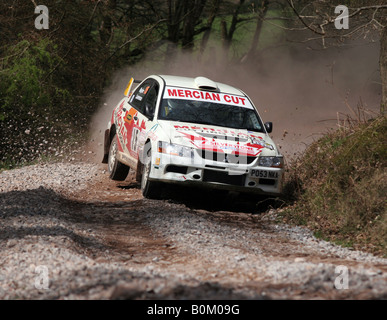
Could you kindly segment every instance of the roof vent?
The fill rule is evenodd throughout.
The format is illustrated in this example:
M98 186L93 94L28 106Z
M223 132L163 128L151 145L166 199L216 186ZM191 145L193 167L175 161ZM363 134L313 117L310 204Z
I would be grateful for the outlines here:
M217 84L213 81L207 78L203 77L196 77L194 80L195 83L198 88L204 90L209 90L214 91L218 90L218 88Z

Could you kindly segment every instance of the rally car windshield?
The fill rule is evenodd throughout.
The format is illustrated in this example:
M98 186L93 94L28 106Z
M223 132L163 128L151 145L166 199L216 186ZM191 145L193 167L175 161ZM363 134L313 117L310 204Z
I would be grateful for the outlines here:
M179 99L162 99L158 115L158 119L163 120L194 123L199 124L204 124L239 129L244 129L259 132L264 132L262 124L255 110L236 106L204 101L198 101Z

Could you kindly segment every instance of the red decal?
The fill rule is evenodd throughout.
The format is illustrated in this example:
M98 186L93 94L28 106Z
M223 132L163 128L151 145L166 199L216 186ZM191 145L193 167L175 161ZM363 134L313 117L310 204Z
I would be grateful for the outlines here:
M211 96L209 92L206 92L205 99L210 100L212 100Z
M212 93L212 97L214 101L215 101L215 100L220 102L221 101L220 96L218 93Z
M170 90L172 89L168 89L168 95L172 97L176 97L177 95L177 90L176 89Z
M200 99L200 93L197 91L193 91L193 94L194 98Z
M236 104L239 104L239 98L237 97L232 96L231 99L232 97L232 102Z
M204 137L200 137L196 136L186 133L180 131L178 132L184 135L189 138L192 142L197 141L202 141L202 143L206 142L206 139Z
M193 98L191 91L187 90L185 90L185 96L188 98Z

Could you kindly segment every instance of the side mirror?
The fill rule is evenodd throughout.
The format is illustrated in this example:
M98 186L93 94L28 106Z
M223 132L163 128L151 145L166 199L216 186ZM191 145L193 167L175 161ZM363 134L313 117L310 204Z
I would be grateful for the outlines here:
M271 122L267 122L264 124L266 129L267 133L271 133L273 129L273 123Z

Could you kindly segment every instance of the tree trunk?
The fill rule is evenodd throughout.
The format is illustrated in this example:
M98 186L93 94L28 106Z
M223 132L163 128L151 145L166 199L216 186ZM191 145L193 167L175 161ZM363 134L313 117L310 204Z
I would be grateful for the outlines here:
M211 33L213 23L219 10L221 0L213 0L212 3L212 8L211 12L207 21L207 28L203 35L201 42L200 48L200 52L199 59L202 56L207 46L208 41Z
M227 30L227 23L225 20L221 20L221 30L222 48L222 58L223 64L227 64L228 58L228 53L230 45L230 43L228 39Z
M387 105L387 27L383 27L381 34L380 45L380 72L382 87L382 94L380 110L381 114L384 116Z
M109 0L105 5L104 9L105 9L103 16L103 20L99 31L101 42L107 47L108 47L112 38L113 28L113 23L112 16L114 15L114 11L116 8L117 4L116 0Z
M259 41L262 29L263 24L263 20L268 10L269 1L267 0L263 0L257 18L257 22L255 31L250 49L247 54L247 60L250 61L254 58Z
M230 28L228 34L228 43L231 44L232 39L238 23L238 19L239 13L245 1L246 0L240 0L238 5L235 10L233 14L231 23Z
M182 49L188 51L192 51L194 44L195 27L198 23L201 16L204 8L206 4L207 0L200 0L194 1L192 0L187 2L186 7L187 12L186 13L186 17L184 21L182 39Z
M242 7L245 2L245 0L239 0L239 2L236 7L233 13L231 22L229 30L227 30L227 22L224 20L221 21L221 35L223 43L223 52L225 63L228 59L228 55L229 51L236 28L239 21L238 19L239 13Z
M168 36L167 38L168 42L167 47L165 58L165 65L169 68L171 68L175 59L177 52L178 43L180 38L180 27L183 14L184 10L184 1L180 0L168 0L167 3L168 12L167 25Z

